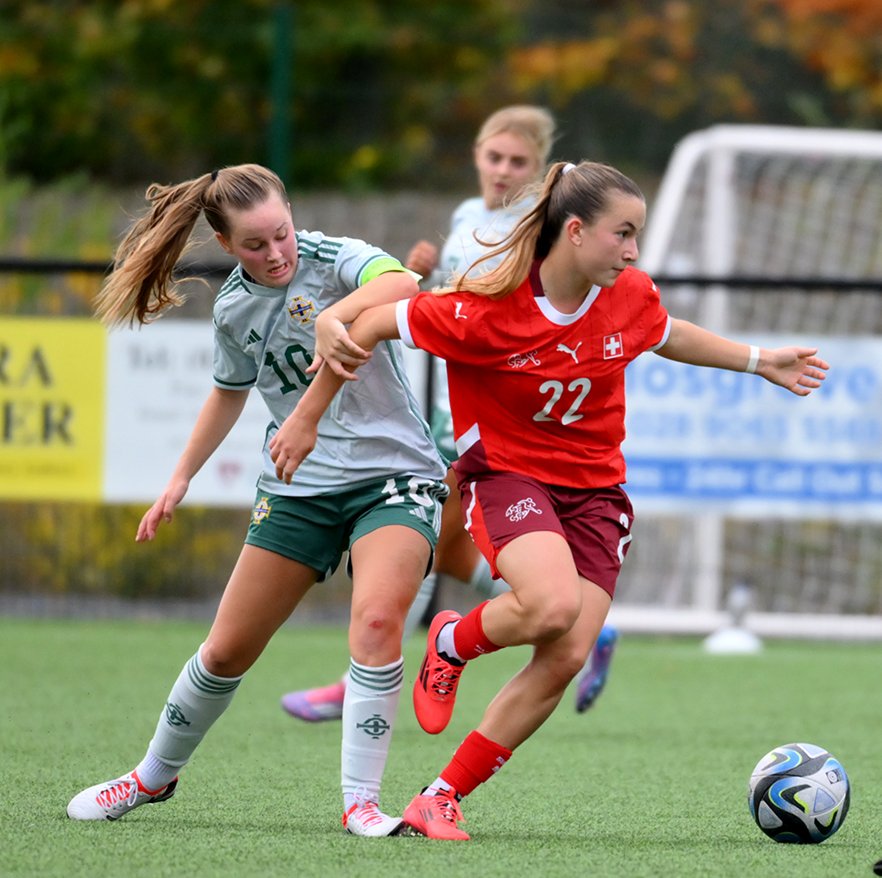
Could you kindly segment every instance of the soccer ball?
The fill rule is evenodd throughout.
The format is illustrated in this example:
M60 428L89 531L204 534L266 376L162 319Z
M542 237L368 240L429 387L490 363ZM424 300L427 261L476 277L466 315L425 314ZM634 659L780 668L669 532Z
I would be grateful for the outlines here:
M805 743L792 743L775 748L760 759L753 771L749 781L748 800L751 814L762 831L777 842L811 844L823 842L840 828L846 816L850 801L850 785L845 771L839 761L823 748Z

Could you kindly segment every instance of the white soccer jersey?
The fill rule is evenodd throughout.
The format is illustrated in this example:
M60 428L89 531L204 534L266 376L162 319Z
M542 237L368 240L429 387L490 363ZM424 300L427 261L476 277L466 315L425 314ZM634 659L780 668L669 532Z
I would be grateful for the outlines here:
M513 229L517 223L534 205L534 199L525 199L506 206L493 209L487 207L482 197L473 197L462 202L452 213L450 230L440 253L438 265L423 285L426 290L448 285L453 277L465 271L489 249L475 239L475 235L483 241L493 245L505 238ZM477 272L488 271L500 262L503 256L481 263Z
M303 395L313 376L306 373L314 352L314 321L319 312L370 280L399 263L382 250L357 239L330 237L320 232L297 231L298 262L296 274L285 290L258 285L237 266L225 282L214 303L214 381L219 388L245 390L256 386L273 416L264 440L264 464L257 488L276 494L303 496L330 493L369 480L400 473L438 481L446 472L405 375L400 341L378 344L370 361L358 370L359 380L344 385L319 423L316 447L300 466L289 486L275 477L275 467L269 455L269 441Z

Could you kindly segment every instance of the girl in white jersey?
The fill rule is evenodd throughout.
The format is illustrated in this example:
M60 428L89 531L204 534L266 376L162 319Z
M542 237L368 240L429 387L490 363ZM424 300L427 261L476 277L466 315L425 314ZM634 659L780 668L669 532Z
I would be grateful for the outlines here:
M340 363L366 362L379 339L398 338L446 359L458 457L455 465L467 527L489 562L512 588L461 616L452 610L438 613L429 628L426 653L413 690L415 714L426 732L441 733L449 722L460 676L467 662L504 647L530 644L531 661L500 690L439 775L405 809L404 820L416 832L437 839L466 840L470 837L458 826L461 799L491 778L552 713L591 647L608 613L620 568L631 540L632 509L624 489L625 367L646 350L684 363L754 373L802 397L821 385L828 365L812 347L789 347L769 350L727 339L668 315L653 280L633 267L646 214L644 198L634 182L609 166L584 161L578 165L557 163L548 170L536 204L503 245L506 256L494 271L458 282L455 289L369 309L345 329L330 314L318 347L330 360L273 440L271 452L281 478L293 474L309 447L317 419L347 375Z
M131 229L118 249L113 271L98 298L97 313L107 324L146 323L178 301L171 275L200 213L204 213L221 247L240 261L220 290L214 305L215 346L213 387L167 487L139 524L137 541L153 539L161 522L170 522L192 479L234 425L253 386L263 397L272 418L264 440L264 462L247 537L206 640L186 664L172 688L145 755L131 772L78 793L67 806L71 819L113 821L139 805L165 801L175 793L178 774L208 730L228 706L242 678L311 586L333 571L348 549L353 586L349 639L351 656L343 715L342 752L343 825L352 834L370 836L397 835L403 821L379 810L379 793L403 678L401 642L404 617L429 567L439 528L445 468L407 383L397 342L382 348L352 394L342 394L322 419L315 450L291 484L277 479L268 444L312 380L315 318L322 309L345 298L352 303L392 302L415 294L417 283L396 259L363 241L295 230L284 185L274 173L256 164L226 168L174 186L151 186L146 192L152 207Z
M487 254L489 246L506 238L523 215L535 205L535 197L525 193L525 188L539 177L547 163L554 138L555 120L545 108L529 105L513 105L494 112L483 122L473 145L473 158L481 194L464 200L452 213L450 229L440 253L434 242L419 240L410 250L404 265L423 276L423 289L441 288ZM509 589L504 580L492 578L491 570L462 525L457 484L451 470L445 481L451 493L443 509L441 531L435 554L435 570L424 583L405 623L405 639L414 631L423 616L434 591L436 575L451 576L471 586L481 597L492 597ZM306 721L317 722L341 718L346 677L329 685L286 693L280 701L289 714ZM616 628L605 624L576 687L576 709L581 712L592 706L604 687L617 637ZM434 396L431 420L433 434L443 455L451 461L458 457L454 444L445 360L433 358ZM483 272L491 269L502 259L501 254L480 264Z

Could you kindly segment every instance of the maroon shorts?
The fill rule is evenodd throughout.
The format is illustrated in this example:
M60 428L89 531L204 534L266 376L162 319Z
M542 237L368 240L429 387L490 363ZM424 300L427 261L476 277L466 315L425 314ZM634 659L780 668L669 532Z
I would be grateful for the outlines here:
M512 540L526 533L549 531L562 535L571 549L578 574L602 587L613 597L618 574L631 540L630 528L633 522L633 510L626 492L619 486L596 489L582 489L545 485L529 477L517 474L493 472L461 481L462 506L466 529L490 565L494 578L500 577L496 562L499 551Z

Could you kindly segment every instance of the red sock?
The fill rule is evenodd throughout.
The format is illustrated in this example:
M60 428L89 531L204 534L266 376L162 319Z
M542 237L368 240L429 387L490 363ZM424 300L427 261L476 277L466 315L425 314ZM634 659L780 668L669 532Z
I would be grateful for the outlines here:
M453 641L457 654L465 661L471 660L479 655L494 652L502 648L489 640L484 633L481 620L484 609L490 600L483 602L472 610L457 623L453 631Z
M449 764L441 773L441 778L453 787L456 793L463 797L471 793L477 786L491 778L505 764L513 752L488 739L476 731L472 731L458 748Z

